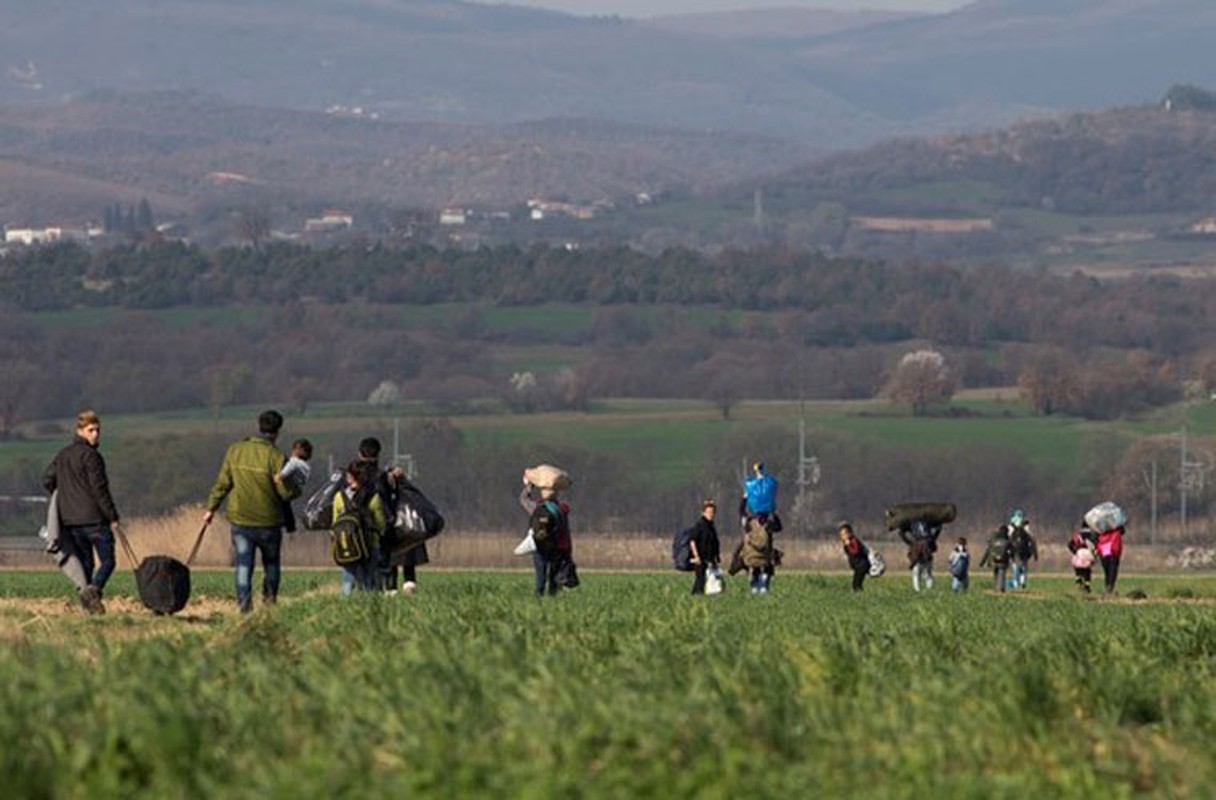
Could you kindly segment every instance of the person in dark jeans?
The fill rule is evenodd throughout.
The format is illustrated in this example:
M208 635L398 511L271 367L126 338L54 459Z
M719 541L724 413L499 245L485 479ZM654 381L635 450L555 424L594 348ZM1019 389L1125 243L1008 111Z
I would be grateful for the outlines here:
M103 594L106 585L115 568L115 535L119 528L119 515L110 492L104 459L99 451L101 427L98 415L93 410L84 410L77 414L74 439L55 456L43 474L43 485L49 493L58 490L58 508L60 520L60 546L70 548L80 561L88 585L80 589L81 603L88 612L94 614L104 613Z
M560 589L559 574L563 565L572 560L572 540L568 518L570 506L558 498L556 489L548 487L538 489L528 482L525 475L524 485L519 498L520 504L529 515L529 525L537 547L532 554L535 576L535 588L537 596L556 595ZM539 492L539 499L534 495Z
M227 499L227 512L236 559L235 570L235 588L240 612L245 613L252 611L252 579L257 553L261 553L264 574L262 590L264 604L271 605L276 602L281 579L280 551L283 532L283 504L298 495L299 489L282 480L281 474L286 458L275 445L284 420L277 411L267 410L258 417L258 434L230 445L207 500L203 522L208 526L220 505Z
M712 499L706 499L702 504L702 514L694 525L690 541L691 561L694 567L694 583L692 589L692 595L705 594L708 570L718 566L720 559L720 542L714 521L716 513L716 502Z
M358 460L369 463L376 469L376 492L381 498L387 522L379 558L378 571L381 589L391 595L398 595L398 567L401 574L401 592L407 596L417 591L417 567L430 563L426 543L421 543L401 553L395 553L398 535L394 525L401 500L401 489L409 482L403 467L393 464L380 471L379 462L382 446L377 438L368 436L360 441L358 449Z

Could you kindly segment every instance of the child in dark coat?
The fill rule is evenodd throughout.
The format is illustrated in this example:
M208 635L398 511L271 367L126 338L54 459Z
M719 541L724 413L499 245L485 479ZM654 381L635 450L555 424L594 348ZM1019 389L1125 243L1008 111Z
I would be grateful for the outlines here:
M981 568L991 564L993 569L994 581L994 589L1003 594L1007 587L1007 574L1012 555L1012 546L1009 527L1002 524L989 539L985 553L980 562Z

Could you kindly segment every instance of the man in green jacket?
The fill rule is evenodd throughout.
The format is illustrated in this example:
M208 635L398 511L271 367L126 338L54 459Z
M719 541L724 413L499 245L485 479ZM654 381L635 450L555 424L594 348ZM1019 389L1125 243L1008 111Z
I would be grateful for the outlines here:
M282 512L283 502L294 498L299 492L280 478L286 458L275 444L284 419L277 411L267 410L258 417L258 434L230 445L207 500L203 523L209 524L226 497L227 511L236 558L235 579L237 600L242 614L252 610L252 578L257 552L261 552L264 573L263 599L266 604L276 603L281 574Z

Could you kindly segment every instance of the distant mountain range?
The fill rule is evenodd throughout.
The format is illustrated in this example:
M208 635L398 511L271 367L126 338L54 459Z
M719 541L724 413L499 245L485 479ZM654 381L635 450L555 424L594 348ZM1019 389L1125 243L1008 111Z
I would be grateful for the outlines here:
M252 211L291 231L327 207L350 210L365 231L391 230L399 219L436 219L440 207L508 210L522 221L528 199L621 206L642 197L662 201L577 227L573 238L719 246L771 237L775 220L794 242L832 241L842 214L997 218L993 235L1008 237L1011 223L1022 225L1021 242L1036 234L1010 208L1074 214L1143 213L1172 215L1168 226L1209 214L1216 180L1205 160L1216 138L1210 112L1166 113L1157 101L1175 84L1216 85L1216 4L1208 0L980 0L949 15L776 11L685 15L641 22L439 0L111 0L7 0L0 16L0 226L78 225L147 198L160 220L181 220L199 240L230 240L234 216Z
M246 105L307 111L333 111L400 121L494 126L562 117L687 130L743 132L790 139L819 150L858 146L896 136L999 126L1034 114L1145 103L1173 83L1216 83L1216 4L1208 0L980 0L954 12L934 15L822 14L782 11L695 15L647 21L578 17L517 7L438 0L107 0L9 0L0 6L0 105L58 104L99 92L187 91L204 93Z

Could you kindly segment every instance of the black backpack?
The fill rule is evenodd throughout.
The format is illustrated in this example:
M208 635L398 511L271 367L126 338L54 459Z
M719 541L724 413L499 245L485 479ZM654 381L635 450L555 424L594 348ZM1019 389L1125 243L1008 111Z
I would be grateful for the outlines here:
M691 560L691 543L695 528L690 527L677 532L673 538L672 545L672 561L674 569L678 571L693 571L695 567Z
M331 551L334 562L340 566L351 566L363 562L371 556L362 515L358 510L352 508L342 513L333 521L331 529Z
M1014 557L1023 560L1027 560L1033 555L1033 546L1031 536L1025 528L1019 526L1013 529L1011 537L1011 547Z
M564 514L558 504L550 499L538 504L531 516L529 523L538 552L548 554L555 552L564 521Z

